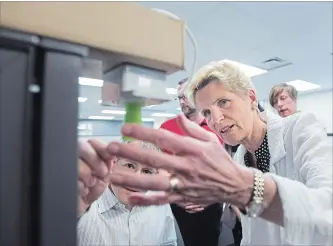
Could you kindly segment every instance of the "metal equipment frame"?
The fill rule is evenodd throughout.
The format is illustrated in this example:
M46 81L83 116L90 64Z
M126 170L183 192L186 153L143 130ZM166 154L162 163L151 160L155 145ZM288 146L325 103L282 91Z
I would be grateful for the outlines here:
M0 27L0 198L0 245L13 246L61 246L76 246L77 200L77 149L78 79L82 66L82 60L88 53L88 48L55 40L6 29Z

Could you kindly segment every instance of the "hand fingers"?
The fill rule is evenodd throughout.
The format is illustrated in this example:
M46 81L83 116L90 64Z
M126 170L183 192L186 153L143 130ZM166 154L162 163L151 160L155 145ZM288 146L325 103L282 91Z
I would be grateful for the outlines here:
M204 129L199 125L187 119L184 115L181 114L177 116L177 118L179 125L186 135L187 135L193 138L198 139L203 141L221 143L215 134Z
M90 189L88 194L87 194L85 198L88 203L90 204L99 198L102 193L104 192L108 185L108 184L104 182L101 180L97 179L96 184Z
M164 169L169 171L171 170L175 170L178 172L188 173L192 171L192 166L186 164L182 157L166 154L161 152L153 151L143 148L139 146L114 142L109 145L108 150L111 154L137 162L148 165L155 168Z
M197 209L202 210L203 210L203 207L200 205L189 205L184 207L186 208L184 209L189 210L199 210Z
M85 187L92 187L94 186L96 182L96 178L93 176L92 177L92 172L89 166L81 160L79 160L78 167L79 175L78 173L79 179L83 183Z
M140 140L149 142L154 144L162 149L172 153L196 153L197 149L202 147L200 141L186 137L180 136L172 132L162 129L155 129L146 127L136 124L125 124L122 128L122 134L129 137Z
M87 195L89 193L89 189L86 187L82 181L78 181L78 195L79 197L83 197Z
M104 162L108 162L109 160L113 158L113 156L111 156L107 150L107 144L104 143L100 141L96 140L88 140L89 143L97 153L103 160Z
M115 172L110 174L111 183L120 186L124 186L128 187L137 188L145 190L162 191L168 191L170 188L169 177L167 176L152 175L148 177L143 178L136 174L130 173ZM182 188L182 184L180 181L178 187L180 189Z
M197 209L186 210L187 213L194 213L201 212L205 209L203 208L195 208Z
M79 158L83 160L90 168L92 171L92 175L97 176L103 178L108 175L109 170L108 169L105 163L99 156L92 146L89 143L85 142L79 141L78 145L79 153Z
M158 205L174 203L178 203L178 202L183 200L184 198L181 194L165 192L164 193L152 194L153 195L143 194L134 194L129 197L129 201L131 205L146 206L154 205Z

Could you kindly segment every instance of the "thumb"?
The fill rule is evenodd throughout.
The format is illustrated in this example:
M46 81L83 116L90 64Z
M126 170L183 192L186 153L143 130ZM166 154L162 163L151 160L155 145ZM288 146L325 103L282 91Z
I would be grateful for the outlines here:
M185 134L196 139L203 141L212 142L214 142L221 143L215 134L204 129L198 124L187 119L183 114L179 114L177 117L177 120L179 125Z

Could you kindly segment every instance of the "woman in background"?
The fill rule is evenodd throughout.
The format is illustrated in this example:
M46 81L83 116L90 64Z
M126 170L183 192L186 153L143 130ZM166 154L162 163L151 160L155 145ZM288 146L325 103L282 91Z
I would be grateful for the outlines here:
M282 84L275 85L271 90L269 96L269 101L271 106L277 110L278 114L282 117L286 117L291 115L297 112L297 98L298 94L296 88L292 86L285 83L280 83Z

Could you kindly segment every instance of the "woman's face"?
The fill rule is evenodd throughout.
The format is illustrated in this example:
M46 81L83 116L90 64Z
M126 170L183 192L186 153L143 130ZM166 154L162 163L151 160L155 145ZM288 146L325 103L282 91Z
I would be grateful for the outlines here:
M251 136L253 128L253 121L254 113L257 109L257 101L255 92L251 90L247 95L240 92L236 92L229 90L221 83L212 81L206 86L201 89L196 93L195 102L197 108L207 120L207 123L212 130L222 138L225 143L234 146L238 144L246 138Z
M297 109L296 101L291 98L289 94L286 90L283 90L276 98L276 102L274 105L274 107L278 112L281 117L286 117L295 113L296 113Z

